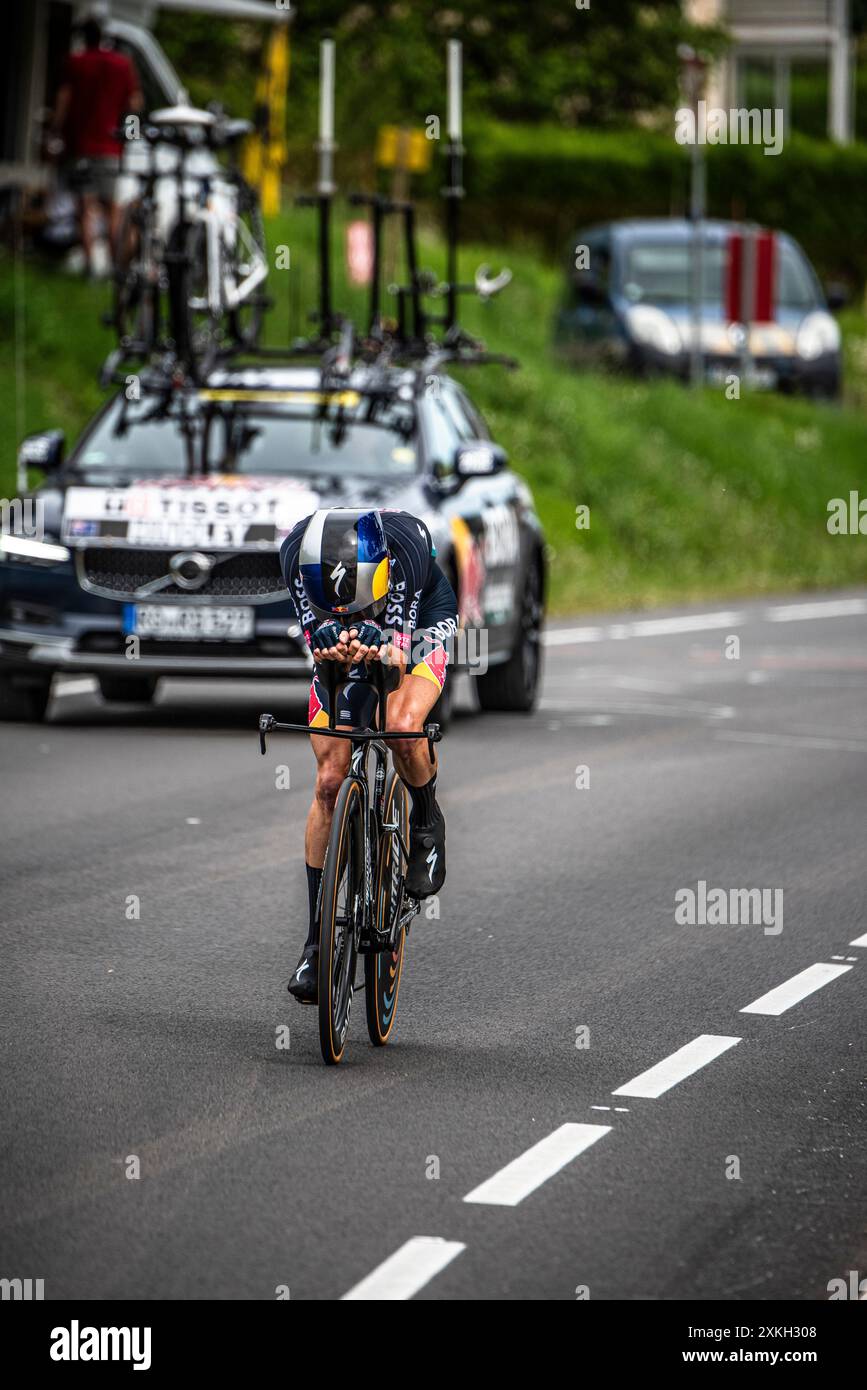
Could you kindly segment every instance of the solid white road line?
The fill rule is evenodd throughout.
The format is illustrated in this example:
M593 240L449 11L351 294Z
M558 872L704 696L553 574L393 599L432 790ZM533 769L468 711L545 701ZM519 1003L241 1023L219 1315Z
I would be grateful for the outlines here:
M711 631L716 629L742 626L752 621L783 622L849 616L867 613L867 598L846 598L773 606L751 612L735 610L698 614L688 614L661 618L548 630L543 633L542 640L546 646L559 646L690 632Z
M626 638L673 634L684 632L703 631L741 625L747 621L747 614L739 611L723 611L714 613L686 615L655 619L640 620L625 624L614 624L609 629L609 635L618 641Z
M448 1241L441 1237L413 1237L343 1296L340 1301L403 1301L411 1298L466 1248L463 1243Z
M611 1130L611 1126L571 1123L567 1122L473 1190L464 1198L464 1202L509 1206L515 1206L570 1162Z
M551 646L576 644L606 640L624 640L630 638L709 630L742 625L748 619L745 613L732 611L714 613L683 615L657 619L639 620L627 623L616 623L603 626L588 626L544 631L542 641Z
M613 1091L612 1094L647 1098L657 1098L741 1041L739 1037L701 1035L631 1081Z
M542 642L546 645L552 646L578 644L603 640L606 634L606 629L597 626L582 627L549 631L544 631L542 635Z
M771 1016L778 1016L814 992L841 975L852 969L852 965L835 965L824 963L816 963L765 994L739 1012Z
M855 947L863 947L867 948L867 933L850 942L849 945Z
M789 747L821 750L822 751L841 751L867 753L867 740L847 740L831 737L792 735L731 730L721 730L714 735L718 740L776 747Z

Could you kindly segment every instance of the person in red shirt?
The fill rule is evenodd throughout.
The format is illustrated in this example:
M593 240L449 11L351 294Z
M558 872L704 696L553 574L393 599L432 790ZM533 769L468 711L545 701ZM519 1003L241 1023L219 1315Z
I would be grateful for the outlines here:
M120 167L121 143L114 133L128 113L141 111L143 99L133 64L127 57L101 47L102 31L97 18L89 18L83 26L84 52L69 54L65 61L54 116L55 129L63 134L73 187L78 194L80 235L88 267L93 271L97 212L101 208L108 226L112 256L117 238L120 210L116 200L116 183Z

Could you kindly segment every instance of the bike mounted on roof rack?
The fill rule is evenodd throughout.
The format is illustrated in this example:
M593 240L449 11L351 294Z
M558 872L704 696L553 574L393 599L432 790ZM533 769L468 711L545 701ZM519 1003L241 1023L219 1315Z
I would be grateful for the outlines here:
M399 390L420 396L428 378L447 364L468 365L496 363L514 369L516 359L487 351L484 343L459 326L457 308L461 295L474 294L486 303L508 285L513 277L507 268L492 276L487 265L478 267L472 285L458 279L459 208L464 197L461 84L461 42L448 42L448 125L445 152L447 178L442 194L446 204L447 277L444 282L419 266L415 206L410 200L393 200L379 193L351 193L349 205L370 209L372 264L368 323L364 334L333 304L330 242L333 205L337 190L334 180L334 40L324 39L320 46L320 115L317 191L297 197L296 204L318 210L319 306L309 314L317 334L282 347L260 346L256 335L237 335L222 345L211 340L207 351L197 352L192 333L146 343L123 337L102 368L102 384L126 384L131 362L145 354L147 367L138 374L140 389L157 395L156 411L169 409L179 393L203 386L216 368L237 366L242 361L318 359L322 398L346 388L350 379L366 396L394 396ZM400 217L407 283L386 287L397 308L393 317L383 312L382 249L386 218ZM189 267L182 257L167 266L175 283ZM291 385L259 383L256 390L292 391ZM398 383L401 368L412 375ZM444 307L428 308L429 299ZM171 127L172 140L180 124Z
M104 321L115 329L118 341L103 366L101 378L105 385L135 363L184 371L200 381L222 353L256 346L269 299L263 292L268 270L263 225L256 192L243 178L237 160L237 143L253 129L251 122L228 119L220 108L201 110L183 105L152 112L136 133L136 143L143 152L144 168L125 171L139 180L139 195L126 204L117 239L113 301ZM214 164L213 155L227 150L228 165ZM115 133L125 141L125 129Z

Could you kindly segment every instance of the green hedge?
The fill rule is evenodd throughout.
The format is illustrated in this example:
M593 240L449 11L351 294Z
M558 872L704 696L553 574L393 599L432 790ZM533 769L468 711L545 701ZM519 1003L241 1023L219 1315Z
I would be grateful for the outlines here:
M573 231L595 221L639 215L682 215L688 203L690 153L670 136L632 129L612 133L567 131L561 128L488 123L474 126L467 133L465 226L468 234L488 240L500 237L541 242L550 255L564 255ZM803 137L789 137L779 157L766 156L756 147L706 146L709 214L722 217L746 217L789 232L803 245L823 279L844 279L857 288L867 283L867 143L843 147ZM435 192L443 170L438 169L427 179L427 193Z

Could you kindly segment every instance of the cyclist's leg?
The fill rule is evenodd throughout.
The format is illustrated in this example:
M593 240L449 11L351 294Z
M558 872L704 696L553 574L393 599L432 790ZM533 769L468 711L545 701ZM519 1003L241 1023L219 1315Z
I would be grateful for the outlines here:
M387 711L387 727L394 732L420 732L440 696L446 677L446 669L444 659L441 666L441 676L432 675L432 667L425 662L417 664L408 673L398 690L389 696ZM387 740L398 774L409 788L424 786L437 772L436 751L434 746L434 765L431 764L427 742L423 740Z
M305 856L308 897L308 922L307 935L300 959L288 985L289 990L301 1003L314 1004L317 1000L317 963L319 932L317 908L325 857L336 798L349 766L350 748L348 741L331 739L314 733L313 729L328 725L328 694L317 670L314 674L310 689L308 723L311 729L311 742L317 766L315 790L305 829Z
M308 719L311 730L311 743L317 764L317 775L314 796L306 827L305 844L306 863L321 870L324 860L336 797L349 766L350 745L348 740L338 740L318 735L313 730L328 725L329 712L328 695L324 680L317 670L311 684ZM371 726L376 706L376 693L364 680L366 673L362 665L350 669L344 684L338 685L337 698L336 727L342 729Z
M438 892L445 880L445 821L436 799L437 762L435 749L432 764L426 740L389 740L397 771L408 788L412 803L410 822L412 829L410 855L406 878L407 890L417 898ZM439 602L428 612L420 613L420 622L429 624L413 635L408 673L398 689L389 697L388 728L402 732L421 732L430 713L440 696L446 679L448 659L447 641L455 634L457 622L455 607L448 611L448 599L454 597L446 581L444 586L447 591L435 596Z
M317 764L316 781L313 800L308 817L305 834L305 858L308 866L322 871L336 797L349 766L350 746L348 740L337 740L317 735L312 731L319 727L327 727L329 716L328 695L324 680L316 670L311 683L308 713L308 723L311 729L311 745Z

